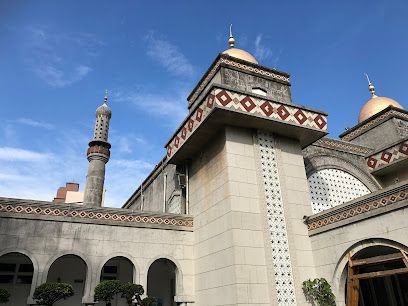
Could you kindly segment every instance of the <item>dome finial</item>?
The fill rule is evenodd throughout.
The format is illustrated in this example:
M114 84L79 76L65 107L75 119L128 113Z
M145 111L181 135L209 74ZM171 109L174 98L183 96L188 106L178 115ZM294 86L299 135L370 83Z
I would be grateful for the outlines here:
M235 43L235 40L232 33L232 23L230 26L230 36L228 41L229 43L230 48L233 48Z
M366 79L367 77L368 85L369 90L373 97L376 96L375 93L375 88L373 84L371 82L367 73L365 73Z
M105 90L104 103L107 104L108 96L108 90L107 89Z

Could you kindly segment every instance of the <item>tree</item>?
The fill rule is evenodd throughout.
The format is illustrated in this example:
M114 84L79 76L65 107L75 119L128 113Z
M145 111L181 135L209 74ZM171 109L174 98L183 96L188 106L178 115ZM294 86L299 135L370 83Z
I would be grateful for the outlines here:
M36 299L37 304L47 306L52 306L56 302L60 300L68 298L74 295L73 289L71 285L66 283L44 283L36 288L33 297L35 301Z
M8 302L10 297L10 294L6 289L0 288L0 304L4 304Z
M134 298L139 304L141 300L140 296L144 294L144 290L142 286L140 285L128 282L126 283L122 283L120 288L121 296L121 297L126 299L127 305L132 306Z
M95 292L94 297L95 301L102 301L106 303L106 306L111 306L111 302L116 295L121 292L121 282L118 280L107 280L99 283L95 288Z
M309 302L313 305L320 306L336 306L334 294L332 292L331 287L327 280L323 278L319 278L312 280L309 279L303 282L302 287L303 291L308 302Z

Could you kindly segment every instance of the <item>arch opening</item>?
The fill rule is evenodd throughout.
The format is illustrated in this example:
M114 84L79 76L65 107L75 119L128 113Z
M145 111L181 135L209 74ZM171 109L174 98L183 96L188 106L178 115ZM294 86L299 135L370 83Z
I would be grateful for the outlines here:
M346 306L352 306L380 305L401 306L408 305L408 255L404 250L392 247L380 245L365 247L349 259L346 269L347 276L345 292Z
M20 253L9 253L4 255L0 256L0 288L6 289L10 294L10 298L9 302L3 305L10 306L17 306L26 305L30 292L33 277L34 269L33 263L29 257Z
M87 274L87 266L84 260L78 256L74 255L64 255L55 260L51 265L48 272L47 278L47 282L58 282L71 284L73 288L75 295L65 300L58 301L55 305L58 306L64 306L81 305L84 294L86 280Z
M132 262L128 258L120 256L118 256L110 259L106 262L102 268L101 272L100 281L111 280L119 280L123 282L129 282L134 283L134 266ZM118 296L116 296L112 302L112 306L127 306L126 301Z
M154 261L150 266L148 271L147 288L147 292L148 296L155 297L158 302L158 306L175 306L174 297L176 294L176 280L177 268L175 264L170 260L165 258L161 258Z

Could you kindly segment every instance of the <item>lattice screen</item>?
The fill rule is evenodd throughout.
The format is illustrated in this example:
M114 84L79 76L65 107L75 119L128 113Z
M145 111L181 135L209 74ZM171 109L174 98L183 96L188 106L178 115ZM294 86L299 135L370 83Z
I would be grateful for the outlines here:
M273 136L268 133L258 132L258 140L260 151L261 166L263 178L264 187L267 209L268 222L273 260L273 266L275 273L275 284L276 294L278 302L278 306L291 306L296 305L292 272L287 233L280 183Z
M345 171L330 168L321 170L314 173L308 178L309 187L310 189L312 209L313 213L317 213L364 195L370 193L370 190L359 180Z

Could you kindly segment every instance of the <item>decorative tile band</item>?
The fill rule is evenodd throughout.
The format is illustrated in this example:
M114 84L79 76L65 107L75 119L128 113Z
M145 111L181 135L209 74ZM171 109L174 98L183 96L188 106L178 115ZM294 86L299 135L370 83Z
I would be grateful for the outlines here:
M404 140L404 141L386 149L382 151L376 153L366 158L366 162L368 167L373 171L386 166L403 159L408 156L408 140Z
M191 96L189 100L189 105L192 105L208 84L209 82L214 76L218 70L221 64L225 64L231 67L239 68L239 69L272 78L290 84L290 79L286 76L277 74L270 71L265 70L260 67L258 68L236 62L232 60L221 57L216 63L198 87Z
M123 222L130 222L157 225L165 225L178 226L193 227L193 219L185 219L167 218L163 216L151 216L131 214L123 214L111 212L101 212L100 209L95 211L89 210L82 210L79 208L73 209L64 207L58 208L53 205L52 207L30 205L0 204L0 212L14 213L51 216L72 217L86 219L110 221Z
M102 154L108 156L106 157L110 157L110 149L100 145L93 145L87 149L87 156L89 156L91 154Z
M323 131L327 131L327 119L325 115L317 113L294 106L279 103L234 92L227 90L216 88L211 91L196 110L189 116L182 127L169 143L166 147L167 155L168 159L172 157L210 113L216 107L245 113L265 118L292 124L309 128L317 129Z
M294 283L289 248L289 244L288 240L281 189L275 150L275 142L273 136L266 132L262 132L258 131L258 139L261 163L267 212L268 223L273 263L273 267L275 274L275 287L278 304L280 306L291 306L296 304Z
M372 149L340 141L328 138L321 138L312 145L314 145L321 146L333 149L361 155L366 155L372 152Z
M398 117L403 119L408 120L408 114L403 113L397 110L391 109L378 117L364 124L358 128L344 135L344 136L340 135L340 138L345 141L350 141L362 134L376 125L394 116L398 116Z
M316 220L310 220L306 221L309 230L315 230L323 227L329 225L334 224L340 221L348 219L386 206L400 201L408 199L408 190L401 190L386 196L385 196L354 207L352 207L346 210L342 210L336 213L331 212L330 216L323 215Z

